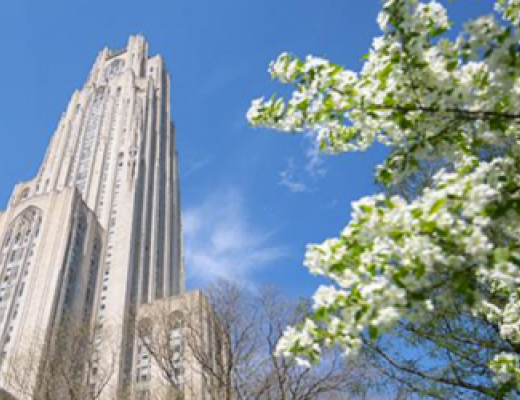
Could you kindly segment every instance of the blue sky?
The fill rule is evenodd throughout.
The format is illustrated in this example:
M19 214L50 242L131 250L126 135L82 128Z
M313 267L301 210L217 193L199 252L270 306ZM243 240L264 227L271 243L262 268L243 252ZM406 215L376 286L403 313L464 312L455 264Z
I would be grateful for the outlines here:
M152 54L162 53L172 77L172 112L177 128L177 140L180 157L183 212L185 227L188 282L189 287L203 286L220 274L253 285L274 282L293 295L309 295L319 282L301 266L306 244L337 235L348 221L351 201L374 192L373 166L384 157L384 149L361 153L324 157L316 154L311 137L289 135L248 127L244 116L252 99L276 91L284 93L287 89L271 81L266 71L269 62L284 50L303 56L310 54L319 55L356 69L378 31L376 21L380 0L44 0L1 0L0 5L0 133L0 208L4 208L15 182L33 177L36 172L53 131L74 89L81 87L101 47L119 48L124 46L130 34L143 33L150 43ZM460 0L450 4L456 22L490 9L490 0Z

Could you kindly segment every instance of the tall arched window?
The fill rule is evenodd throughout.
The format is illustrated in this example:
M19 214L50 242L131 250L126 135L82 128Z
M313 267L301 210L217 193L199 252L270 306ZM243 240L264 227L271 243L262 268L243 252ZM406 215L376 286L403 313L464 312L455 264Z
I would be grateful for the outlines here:
M26 282L34 263L36 243L42 220L42 210L36 207L31 206L22 211L11 223L3 240L2 256L0 263L0 364L9 350L10 333L18 321L18 315L23 302Z
M84 193L88 177L92 156L94 152L96 144L96 140L102 124L104 107L106 102L107 94L108 90L104 87L100 87L95 91L91 104L85 132L79 159L79 163L76 175L75 183L82 193Z
M120 114L122 92L122 88L118 86L115 96L113 96L113 107L110 119L107 146L103 165L100 194L98 204L98 214L101 214L106 200L106 196L110 167L114 158L117 121Z
M122 72L124 68L125 64L124 60L120 59L116 59L106 68L105 73L105 78L110 79L122 73Z

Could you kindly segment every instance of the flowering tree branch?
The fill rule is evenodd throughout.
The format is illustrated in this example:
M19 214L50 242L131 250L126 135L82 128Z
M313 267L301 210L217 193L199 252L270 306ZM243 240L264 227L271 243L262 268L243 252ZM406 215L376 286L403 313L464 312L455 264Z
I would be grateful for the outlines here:
M520 45L520 0L495 0L495 13L468 22L454 40L445 35L452 27L446 10L438 1L385 0L378 18L383 35L375 39L361 71L355 73L325 59L309 56L304 61L286 52L270 65L271 77L296 86L290 99L273 97L254 100L247 116L252 126L264 126L286 131L314 131L322 149L336 153L367 149L378 141L392 150L388 158L375 170L378 181L389 187L401 182L427 163L443 163L450 168L440 168L423 192L412 198L379 194L355 201L350 222L338 237L309 246L305 263L311 273L328 277L333 284L320 287L314 297L314 314L299 326L288 329L278 346L279 353L294 357L304 365L317 361L324 347L339 343L348 355L356 356L362 346L365 333L375 342L383 333L395 330L401 320L424 325L448 305L459 303L462 311L495 328L499 344L485 365L493 377L494 393L498 396L520 393L520 162ZM505 342L511 346L509 350L502 349Z

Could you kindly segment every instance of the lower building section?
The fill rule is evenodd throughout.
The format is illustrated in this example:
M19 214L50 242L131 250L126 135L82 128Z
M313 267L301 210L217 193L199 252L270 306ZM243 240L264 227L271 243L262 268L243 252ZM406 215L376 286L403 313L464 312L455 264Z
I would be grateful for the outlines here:
M82 348L92 328L92 314L99 277L98 271L102 250L102 230L95 215L88 209L75 189L68 189L61 192L38 196L16 203L0 216L0 386L12 393L20 400L37 398L44 391L51 391L51 387L57 388L66 380L65 365L50 361L72 343L66 343L65 338L73 337L72 332L80 328L85 332L82 341ZM76 365L74 373L75 379L83 374L84 365Z
M199 290L178 296L157 301L140 307L137 311L134 359L134 375L132 381L131 399L136 400L169 399L174 400L220 400L221 385L219 379L223 374L226 364L225 342L217 319L206 297Z
M27 182L16 187L7 211L0 214L0 387L19 400L82 400L151 399L219 400L219 383L213 372L225 365L223 346L217 320L206 298L198 291L151 300L140 293L140 283L154 282L158 270L142 260L140 249L147 248L135 226L141 215L133 208L138 200L117 204L130 218L113 216L107 230L103 229L98 217L85 203L79 190L71 188L45 194L25 195L32 182ZM157 261L154 265L166 265L165 270L176 270L163 262ZM116 192L128 189L123 184Z
M71 230L62 232L64 238L55 238L66 242L64 253L56 260L62 272L56 274L57 296L48 307L53 317L45 319L54 322L31 330L25 330L25 326L34 326L40 314L31 314L25 307L35 307L34 299L20 307L20 313L26 313L23 325L17 327L24 332L17 335L24 340L5 347L1 379L0 400L218 400L223 386L220 381L226 367L226 342L214 313L206 297L199 290L141 305L127 314L126 323L129 328L123 329L117 322L100 325L90 313L95 307L88 303L90 285L98 278L95 260L88 264L78 263L76 255L83 253L77 244L74 226L84 219L80 217L70 221ZM120 366L118 362L124 352L131 361L128 378L120 383L114 380ZM95 233L86 237L79 243L97 245ZM121 348L120 335L121 330L127 330L126 347ZM47 301L42 290L39 300L43 303ZM85 310L83 314L77 312L81 306ZM77 280L68 277L75 275Z

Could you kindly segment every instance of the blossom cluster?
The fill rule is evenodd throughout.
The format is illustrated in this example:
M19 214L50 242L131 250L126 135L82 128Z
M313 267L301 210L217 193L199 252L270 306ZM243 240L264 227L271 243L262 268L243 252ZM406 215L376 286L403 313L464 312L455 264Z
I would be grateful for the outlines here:
M266 126L285 131L314 130L323 149L333 152L365 149L377 141L397 149L378 171L378 178L384 183L397 181L413 171L421 162L442 157L457 162L477 146L502 146L516 136L520 119L511 119L506 129L498 114L516 114L520 107L520 89L518 47L520 31L500 23L495 15L485 16L467 23L464 31L452 42L441 35L451 26L444 8L434 0L426 4L411 0L387 1L378 19L386 35L376 38L360 73L351 71L322 58L310 56L303 60L284 52L270 67L271 76L283 82L293 82L298 86L290 99L275 98L255 100L248 113L248 119L253 126ZM400 21L397 26L391 25L389 21ZM488 110L484 116L478 113L482 110ZM515 5L510 1L508 10ZM477 124L474 119L480 116Z
M254 100L247 116L252 126L264 126L286 131L314 131L322 150L330 152L363 150L378 142L390 147L392 153L376 170L376 178L383 184L392 185L412 174L426 162L441 161L452 168L440 171L427 189L412 201L380 194L364 198L353 204L352 219L340 236L308 248L305 263L311 272L332 279L332 285L320 287L314 296L315 314L298 327L288 329L279 346L279 353L296 356L304 363L318 360L323 346L340 343L349 355L357 354L365 332L374 339L394 326L399 319L419 320L435 313L435 303L448 304L456 299L467 298L467 310L496 325L503 339L515 347L520 345L520 176L520 0L495 0L495 12L467 22L459 35L444 35L452 27L446 10L438 1L386 0L378 17L383 36L375 38L360 72L351 71L322 58L310 56L303 60L285 52L269 66L272 78L297 86L290 99L274 97ZM517 354L505 352L497 355L488 367L496 373L496 384L520 388L520 362ZM436 297L437 288L442 288L442 297ZM506 302L497 302L496 298L508 298Z
M495 9L502 14L505 19L509 21L516 26L520 25L520 0L498 0L495 4Z
M520 357L516 355L510 354L498 354L493 360L490 365L492 370L495 372L495 381L497 384L506 386L511 385L512 382L515 382L517 387L520 380Z
M378 334L390 328L400 318L421 319L433 311L433 300L449 303L462 294L481 299L477 289L464 286L472 273L476 279L494 281L510 280L512 288L520 285L520 274L517 267L508 269L513 263L514 250L495 247L489 233L500 221L489 216L507 201L502 194L505 186L520 188L520 180L511 177L512 166L509 160L499 158L487 163L479 163L470 173L441 171L436 175L434 185L416 200L409 202L398 196L388 197L381 194L364 198L353 204L354 211L350 223L339 238L326 241L322 244L309 246L305 263L313 274L326 276L334 281L334 285L320 287L314 296L317 319L311 330L290 330L280 345L281 351L288 354L302 346L312 361L319 356L319 347L301 345L308 342L310 337L314 338L314 343L329 344L333 341L340 341L349 353L355 353L361 347L360 334L366 330ZM514 332L507 337L520 342L520 308L512 297L510 306L503 310L502 328ZM423 296L440 285L453 288L439 299ZM517 243L520 236L517 232L510 236ZM520 218L516 217L515 222L520 224Z

